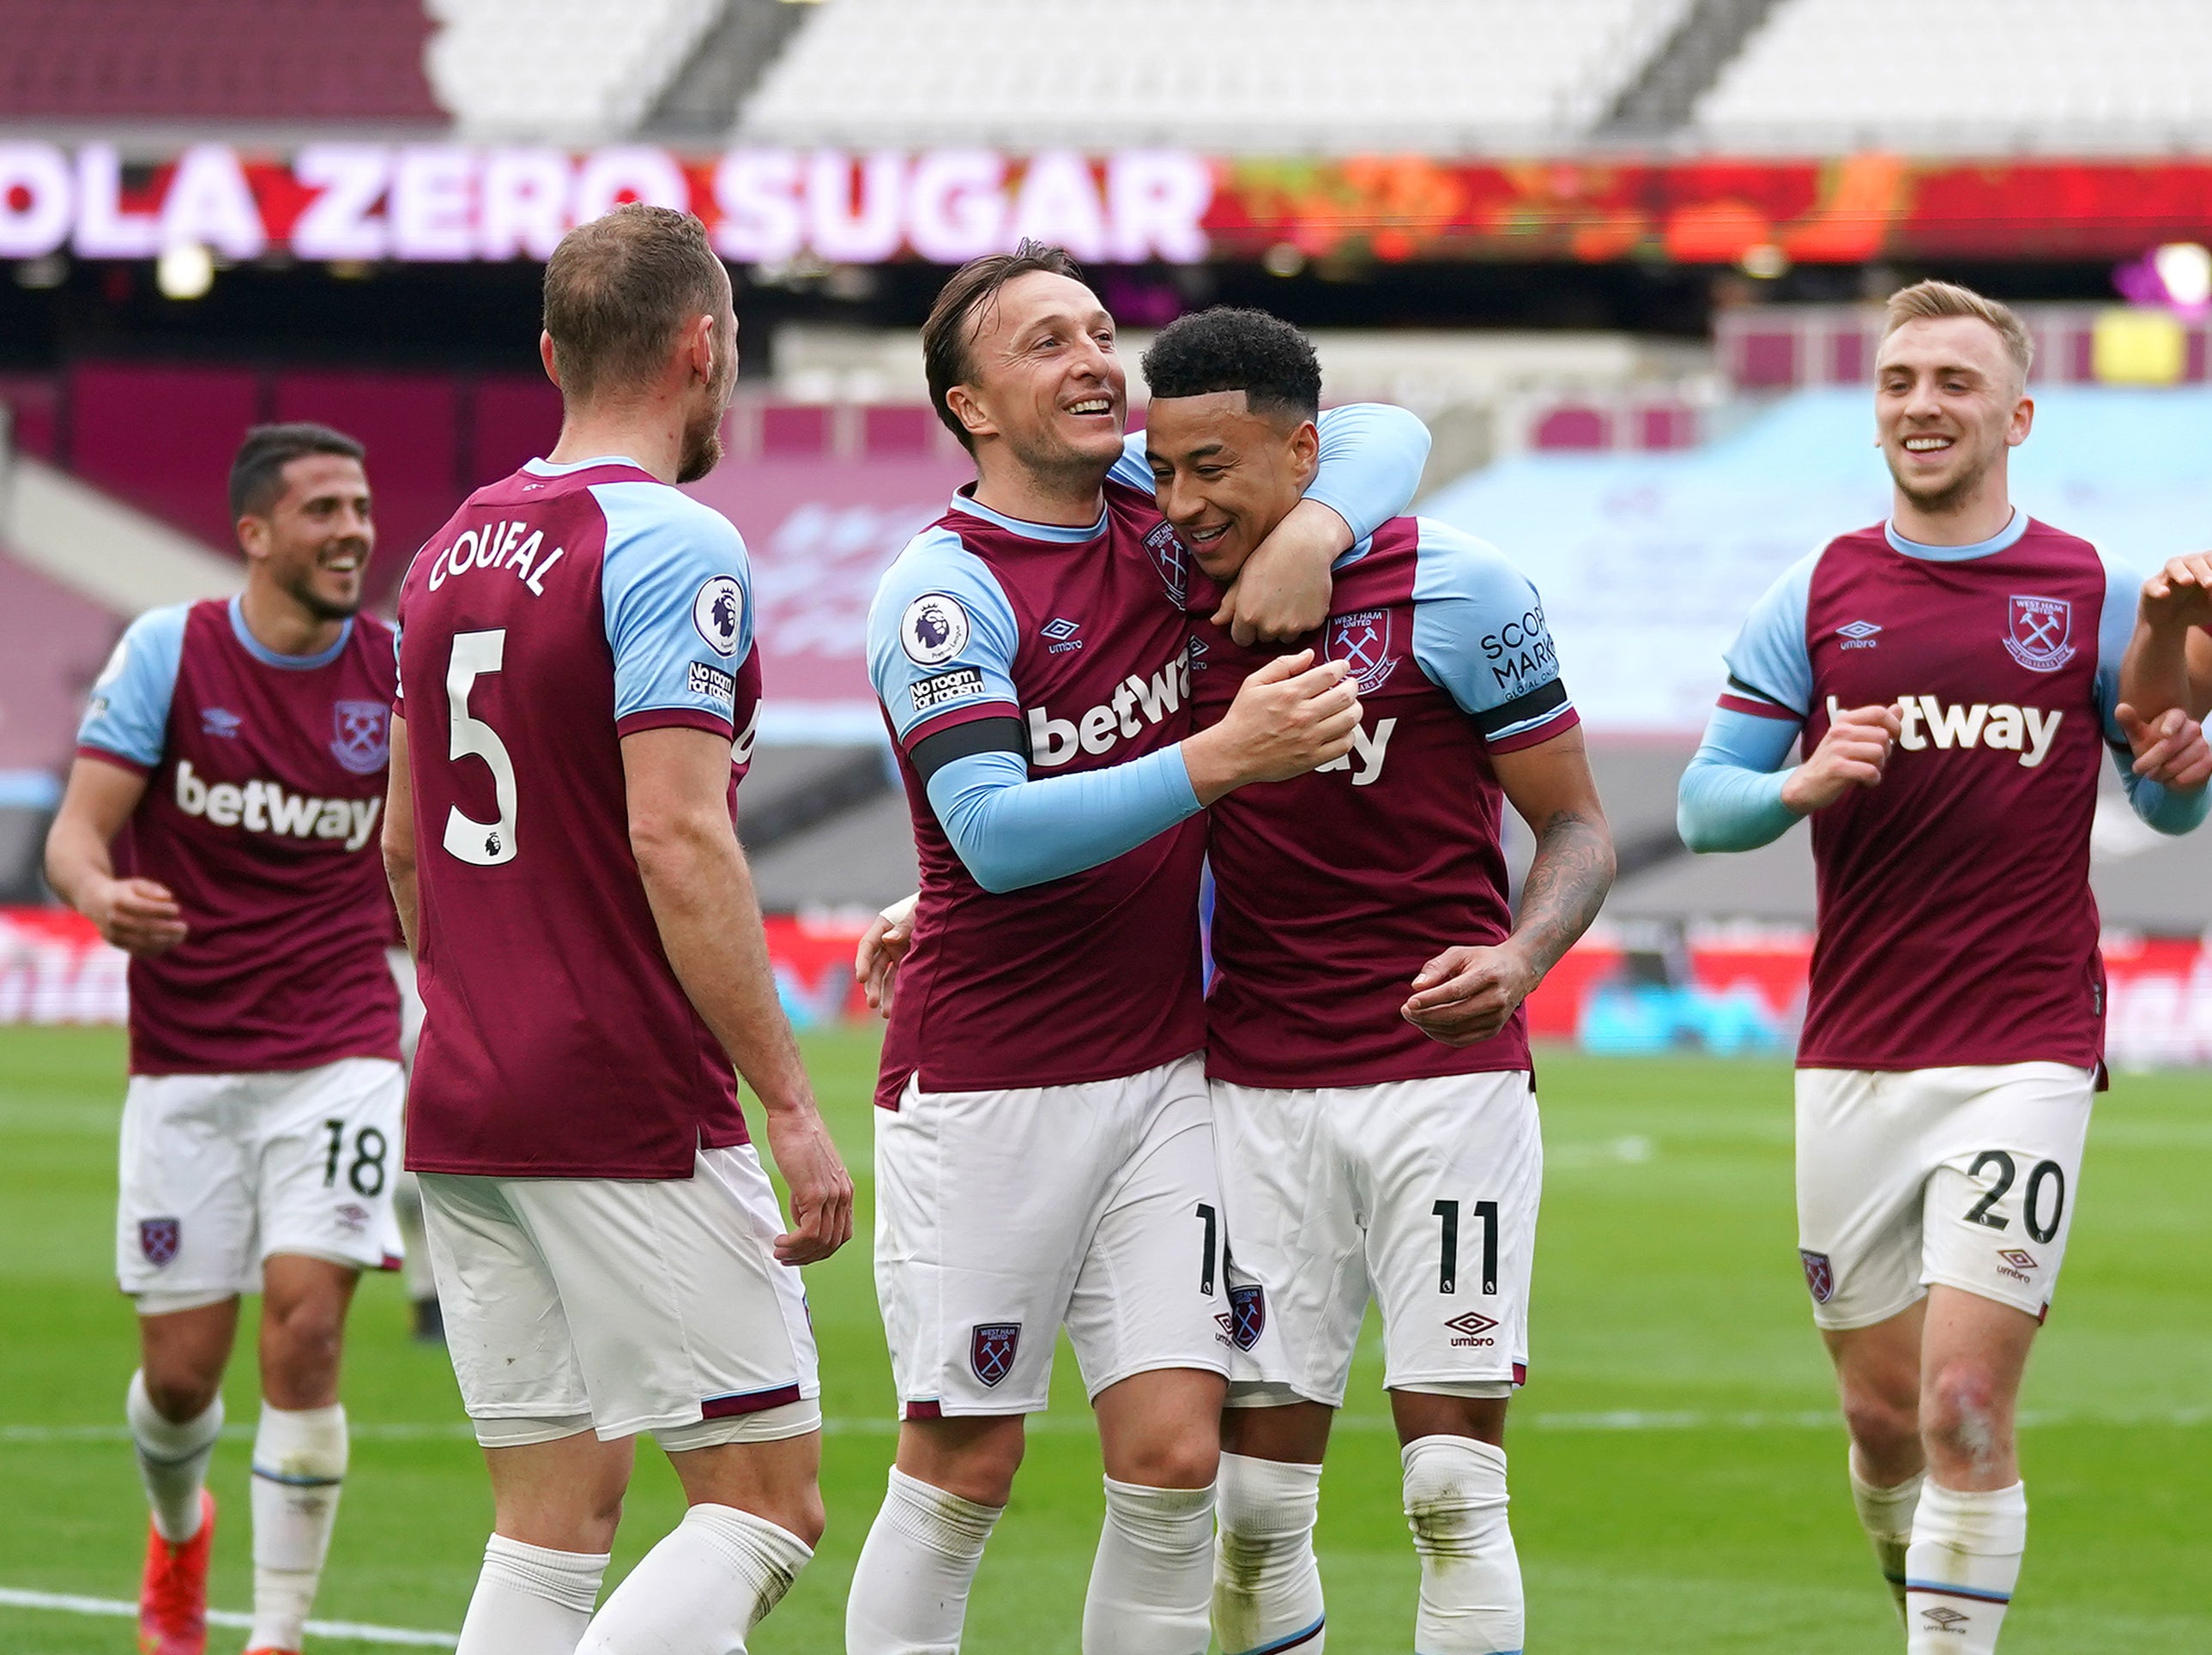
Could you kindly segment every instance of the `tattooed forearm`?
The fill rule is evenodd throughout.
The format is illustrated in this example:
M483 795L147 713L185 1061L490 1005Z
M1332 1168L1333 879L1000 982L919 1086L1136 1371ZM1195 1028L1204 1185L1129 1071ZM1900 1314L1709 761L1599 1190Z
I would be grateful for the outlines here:
M1546 821L1524 885L1513 941L1525 950L1540 975L1547 972L1595 918L1615 875L1615 853L1609 829L1602 816L1559 809Z

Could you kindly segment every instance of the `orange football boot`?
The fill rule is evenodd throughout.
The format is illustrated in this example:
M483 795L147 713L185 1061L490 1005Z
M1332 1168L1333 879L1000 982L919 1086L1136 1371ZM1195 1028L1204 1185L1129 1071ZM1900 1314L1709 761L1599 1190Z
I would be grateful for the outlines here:
M141 1655L204 1655L207 1640L206 1592L216 1518L216 1501L211 1493L202 1489L202 1524L191 1540L173 1545L151 1528L140 1597L139 1642Z

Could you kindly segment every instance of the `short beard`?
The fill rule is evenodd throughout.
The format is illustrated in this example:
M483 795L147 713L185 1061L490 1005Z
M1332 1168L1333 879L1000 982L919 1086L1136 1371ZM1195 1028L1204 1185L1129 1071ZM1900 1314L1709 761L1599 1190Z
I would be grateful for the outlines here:
M341 621L353 618L362 606L365 583L356 587L356 595L350 602L333 602L313 591L312 572L285 585L286 593L319 622Z
M1111 471L1118 454L1098 458L1088 458L1058 439L1054 433L1033 448L1011 437L1006 439L1007 451L1015 462L1037 485L1052 493L1073 495L1097 493Z
M680 455L676 481L681 485L698 482L711 473L724 458L724 446L720 434L720 418L717 418L686 430Z
M1987 459L1960 474L1956 479L1934 490L1923 492L1914 486L1896 464L1889 466L1895 487L1919 509L1932 515L1942 515L1959 506L1980 486L1989 473L1992 462Z

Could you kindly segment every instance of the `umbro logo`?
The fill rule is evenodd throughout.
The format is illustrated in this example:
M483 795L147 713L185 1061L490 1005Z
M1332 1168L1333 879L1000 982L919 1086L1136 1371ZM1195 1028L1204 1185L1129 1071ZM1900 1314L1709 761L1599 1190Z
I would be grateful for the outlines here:
M2005 1262L2021 1270L2036 1269L2038 1262L2034 1257L2024 1250L2015 1248L2001 1251L1997 1256Z
M223 739L234 739L244 721L241 716L221 707L210 707L202 710L203 734Z
M1939 1633L1965 1635L1964 1626L1971 1620L1970 1616L1947 1605L1939 1605L1922 1611L1922 1618L1931 1625L1932 1629Z
M1879 624L1862 620L1857 620L1837 627L1838 634L1846 640L1843 647L1846 649L1874 647L1876 636L1882 629Z
M1055 617L1040 628L1040 634L1048 642L1048 653L1056 654L1080 650L1083 646L1081 640L1077 637L1081 623L1061 617Z
M1449 1342L1453 1348L1487 1348L1494 1346L1496 1341L1488 1336L1498 1325L1496 1320L1478 1312L1468 1312L1446 1321L1443 1325L1455 1336Z

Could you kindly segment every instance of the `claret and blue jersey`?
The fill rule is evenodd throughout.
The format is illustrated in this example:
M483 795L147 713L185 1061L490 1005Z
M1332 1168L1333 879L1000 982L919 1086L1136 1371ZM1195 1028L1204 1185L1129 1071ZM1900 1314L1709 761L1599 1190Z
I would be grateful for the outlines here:
M1073 1083L1129 1075L1199 1050L1204 1037L1196 912L1205 833L1177 744L1191 730L1188 602L1192 571L1182 541L1159 514L1140 436L1133 436L1105 486L1102 513L1091 525L1042 525L1007 518L961 493L945 516L910 543L883 579L868 620L870 664L909 797L921 870L921 900L887 1037L878 1102L892 1106L911 1075L930 1091ZM1361 404L1323 415L1322 466L1307 496L1328 502L1364 537L1403 506L1417 483L1428 437L1418 421L1399 410Z
M2172 794L2136 776L2115 713L2119 664L2132 628L2139 579L2089 543L2018 512L1990 541L1956 548L1918 545L1882 524L1839 537L1790 568L1762 598L1726 657L1729 682L1681 791L1683 837L1698 850L1748 848L1777 837L1797 819L1780 798L1791 744L1814 749L1840 709L1896 705L1904 722L1883 779L1814 815L1813 836L1819 886L1819 924L1801 1066L1895 1070L2046 1059L2090 1067L2101 1060L2103 994L2097 911L2087 878L2098 771L2108 749L2139 815L2165 832L2184 832L2203 818L2205 793Z
M1291 645L1348 664L1364 709L1351 754L1302 778L1237 790L1208 812L1216 896L1212 937L1217 975L1208 997L1208 1070L1216 1078L1260 1088L1348 1086L1530 1066L1523 1013L1492 1040L1459 1049L1434 1041L1399 1015L1419 967L1447 944L1495 945L1512 929L1502 832L1504 798L1492 759L1552 740L1577 725L1536 589L1492 546L1434 519L1396 518L1338 562L1329 615L1320 631ZM1209 592L1193 603L1193 691L1200 728L1221 718L1246 676L1279 651L1240 646L1207 619Z

